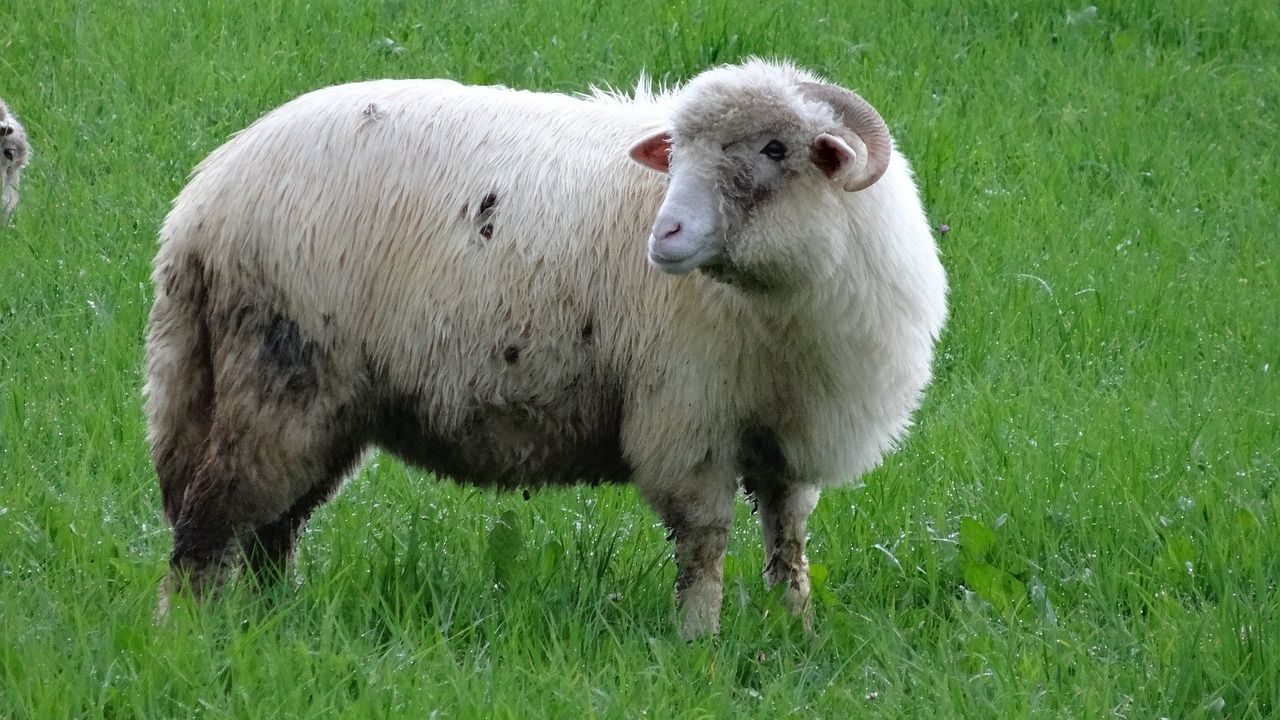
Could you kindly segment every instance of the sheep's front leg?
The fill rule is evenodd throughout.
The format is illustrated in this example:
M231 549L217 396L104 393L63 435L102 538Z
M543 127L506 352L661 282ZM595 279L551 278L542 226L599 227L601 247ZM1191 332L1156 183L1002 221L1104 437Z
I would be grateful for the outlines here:
M809 601L811 588L808 563L805 551L807 528L807 519L817 504L819 493L817 487L786 483L753 488L753 492L757 505L764 542L765 556L764 578L769 588L784 583L784 602L790 611L802 617L806 629L812 629L812 617Z
M696 475L689 484L650 494L650 500L674 538L677 569L675 590L681 615L682 636L687 640L718 633L723 594L723 564L733 516L735 487L729 473L725 471L723 478Z
M687 640L718 633L723 594L723 566L730 524L688 525L674 528L677 566L676 593L682 617L681 624L683 637Z

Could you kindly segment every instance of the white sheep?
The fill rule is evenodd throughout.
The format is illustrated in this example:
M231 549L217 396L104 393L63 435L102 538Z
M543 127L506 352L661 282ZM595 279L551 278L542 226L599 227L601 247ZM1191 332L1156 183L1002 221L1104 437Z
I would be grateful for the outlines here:
M21 173L30 160L31 150L25 130L2 99L0 99L0 224L6 224L19 200L18 190Z
M933 347L945 320L946 279L907 162L894 150L882 119L862 98L788 65L755 60L710 70L670 93L576 97L420 80L363 82L313 91L268 114L206 158L177 199L161 231L147 353L146 410L165 512L175 528L171 570L161 595L184 586L198 596L219 584L236 544L255 577L270 578L282 568L306 519L373 444L444 477L503 488L579 482L631 481L674 534L684 636L716 632L722 593L722 564L739 482L758 505L770 584L785 583L788 607L809 617L805 524L821 490L871 470L904 433L930 376Z

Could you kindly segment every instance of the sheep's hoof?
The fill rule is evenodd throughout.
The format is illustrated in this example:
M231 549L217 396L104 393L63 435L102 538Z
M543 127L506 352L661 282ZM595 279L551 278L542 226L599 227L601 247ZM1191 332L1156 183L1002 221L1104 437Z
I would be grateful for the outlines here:
M688 642L701 638L719 635L719 619L722 601L722 589L719 583L704 582L687 588L680 599L682 619L681 631L683 639Z
M719 620L717 615L709 617L701 613L686 612L684 618L681 630L682 638L687 642L692 642L703 638L714 637L719 634Z

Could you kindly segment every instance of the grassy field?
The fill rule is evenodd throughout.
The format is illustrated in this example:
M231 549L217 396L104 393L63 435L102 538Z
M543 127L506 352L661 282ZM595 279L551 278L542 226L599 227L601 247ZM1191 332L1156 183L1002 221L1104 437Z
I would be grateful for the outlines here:
M37 150L12 227L0 229L0 717L651 717L1004 717L1263 718L1280 716L1280 4L1266 0L1081 4L925 0L737 3L728 0L363 2L51 0L0 3L0 93L24 120ZM549 90L582 90L589 82L629 86L642 69L671 81L750 54L790 57L860 91L880 108L918 172L952 282L952 317L915 434L887 464L854 487L827 493L811 524L818 632L807 637L778 612L760 584L761 544L744 505L730 547L723 636L686 646L674 630L670 549L655 518L629 488L500 495L455 487L378 456L314 519L297 559L297 581L258 596L233 587L221 601L154 627L152 614L170 543L144 441L139 375L156 228L192 166L230 134L297 93L335 82L389 76L436 76ZM493 589L496 556L507 557L505 591Z

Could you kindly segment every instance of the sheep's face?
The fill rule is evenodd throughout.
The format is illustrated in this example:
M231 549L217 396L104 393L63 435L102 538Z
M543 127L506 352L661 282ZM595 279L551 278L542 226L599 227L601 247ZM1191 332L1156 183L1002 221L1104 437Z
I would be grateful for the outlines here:
M7 168L12 167L22 169L27 163L27 150L26 145L21 138L11 135L0 140L0 166Z
M649 237L648 256L651 263L664 271L679 274L703 267L723 264L728 256L732 240L751 214L779 190L794 171L787 168L788 143L770 134L743 138L724 143L688 142L666 133L657 140L661 154L669 158L670 185Z
M648 240L648 258L651 264L667 273L680 274L703 268L718 277L733 269L745 235L749 235L756 220L809 170L808 146L796 128L770 128L751 128L743 132L709 138L679 134L679 129L649 138L661 163L670 175L669 186Z
M690 82L676 108L670 128L643 139L632 148L631 157L642 164L670 174L670 183L648 240L648 259L653 266L676 275L700 269L714 278L747 286L768 287L786 283L804 263L803 256L813 250L802 246L815 234L804 226L827 224L827 218L796 216L814 194L865 188L880 175L866 181L866 145L837 119L837 110L822 98L812 99L814 85L805 77L773 67L762 77L749 66L712 71Z
M29 160L30 152L22 126L9 114L4 104L0 102L0 220L4 220L17 204L18 196L18 187L20 172Z
M0 168L7 170L11 168L22 169L27 163L29 153L25 134L21 125L17 123L16 119L9 115L4 105L0 102Z

